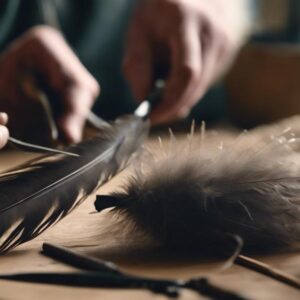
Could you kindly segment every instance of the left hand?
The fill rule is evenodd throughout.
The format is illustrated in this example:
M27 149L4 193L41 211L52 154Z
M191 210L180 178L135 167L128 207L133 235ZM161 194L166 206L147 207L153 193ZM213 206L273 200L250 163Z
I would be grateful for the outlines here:
M149 92L155 79L155 67L160 64L169 64L169 73L167 78L165 92L162 100L153 111L151 117L152 123L162 123L187 116L192 108L203 95L218 76L238 48L234 41L234 34L228 20L226 0L141 0L138 5L129 31L127 49L124 60L124 72L136 99L143 100Z
M48 26L35 26L17 38L1 53L0 62L0 111L8 112L9 118L8 126L15 137L39 143L48 143L46 118L44 111L34 93L29 93L22 83L28 74L38 83L43 83L41 87L56 99L56 108L54 116L59 133L60 140L67 143L78 143L81 139L85 121L95 100L99 93L100 89L99 85L93 76L84 67L61 34L56 30Z

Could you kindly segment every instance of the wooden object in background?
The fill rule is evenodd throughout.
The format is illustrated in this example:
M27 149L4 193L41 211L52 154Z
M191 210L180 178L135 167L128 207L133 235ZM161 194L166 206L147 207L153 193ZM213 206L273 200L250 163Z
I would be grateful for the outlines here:
M254 45L247 45L240 53L229 73L226 79L226 86L228 94L231 117L243 127L253 126L258 124L271 122L276 120L294 115L300 114L300 46L276 45Z

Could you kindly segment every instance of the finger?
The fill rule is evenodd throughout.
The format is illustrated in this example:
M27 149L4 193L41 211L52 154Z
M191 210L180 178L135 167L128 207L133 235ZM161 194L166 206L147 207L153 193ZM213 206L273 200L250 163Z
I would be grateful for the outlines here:
M8 140L9 135L9 131L8 131L7 127L6 127L2 125L0 125L0 149L3 148L6 144Z
M134 96L137 101L142 101L150 91L153 79L153 63L150 43L147 37L142 29L137 26L133 26L129 33L127 43L127 47L126 52L123 63L123 70L125 77L127 80Z
M0 112L0 125L6 125L8 121L8 115L5 113L4 112Z
M201 41L202 47L202 64L201 79L195 92L195 97L199 99L199 98L203 96L209 87L216 79L216 77L219 72L219 66L218 66L221 62L221 53L224 46L224 41L219 33L213 30L214 26L202 26L202 30L200 34Z
M48 89L55 94L60 101L57 105L59 108L57 119L57 124L59 131L60 137L68 143L75 143L81 141L82 132L86 116L100 91L99 85L93 77L84 67L64 39L60 33L53 29L49 29L49 27L42 26L30 31L27 34L29 41L23 49L22 53L30 64L29 67L33 68L41 76ZM35 59L31 60L34 55Z
M152 115L152 119L155 123L159 123L171 120L177 117L179 111L184 107L191 105L191 97L194 93L200 80L202 64L201 53L201 46L198 31L198 26L192 22L188 22L183 28L182 31L171 37L170 41L171 55L171 73L169 78L167 81L163 101L154 111Z
M47 26L38 26L27 33L29 42L27 42L23 48L23 56L27 59L28 67L34 68L38 73L42 75L48 86L56 92L61 93L67 88L77 82L89 88L95 95L95 98L99 93L99 86L97 82L89 72L85 68L78 58L69 46L61 34L56 30ZM32 59L34 52L35 54L34 59Z
M66 92L64 101L66 105L62 114L57 121L58 127L63 139L68 143L77 143L82 140L82 135L86 119L94 102L94 98L90 91L86 89L77 87L74 87Z

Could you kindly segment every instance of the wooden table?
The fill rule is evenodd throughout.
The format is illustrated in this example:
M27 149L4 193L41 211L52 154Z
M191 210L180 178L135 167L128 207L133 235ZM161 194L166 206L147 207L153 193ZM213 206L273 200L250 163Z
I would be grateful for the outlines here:
M80 207L55 226L47 231L36 239L21 246L0 258L0 272L58 271L71 270L73 269L46 257L40 254L42 242L46 241L71 247L84 253L116 262L124 270L131 274L148 276L156 278L178 278L187 279L194 276L208 276L212 282L237 292L252 299L300 299L300 291L238 266L233 266L226 270L221 270L224 261L205 261L189 257L181 257L139 250L129 251L121 233L114 235L110 233L103 234L108 213L92 214L95 210L93 204L95 195L88 198ZM147 291L137 290L126 290L75 288L57 286L19 283L0 281L0 300L25 299L73 299L124 299L167 299L163 296L153 294ZM300 253L290 253L260 258L265 262L300 277ZM13 151L0 153L0 164L2 169L32 157L32 154L28 154ZM104 194L117 189L126 181L126 171L115 178L98 191ZM204 299L194 292L184 291L179 299Z

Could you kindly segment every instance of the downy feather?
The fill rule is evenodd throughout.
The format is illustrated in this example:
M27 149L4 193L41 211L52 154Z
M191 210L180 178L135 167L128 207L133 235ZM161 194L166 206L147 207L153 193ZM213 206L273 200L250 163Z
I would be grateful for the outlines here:
M234 142L223 143L219 141L215 143L206 141L204 132L199 136L193 135L193 131L185 143L177 142L171 133L171 141L168 147L162 147L159 155L150 151L145 155L129 181L120 193L115 193L110 196L99 196L94 204L98 211L108 207L116 207L110 212L120 217L120 224L133 223L132 230L137 230L152 238L163 246L174 249L193 249L211 253L215 252L223 254L233 253L237 237L243 241L245 251L272 251L279 248L295 245L300 240L300 154L297 149L299 142L288 130L279 136L270 138L266 143L264 138L259 142L249 143L252 139L251 135L243 134ZM130 236L135 235L131 231Z

